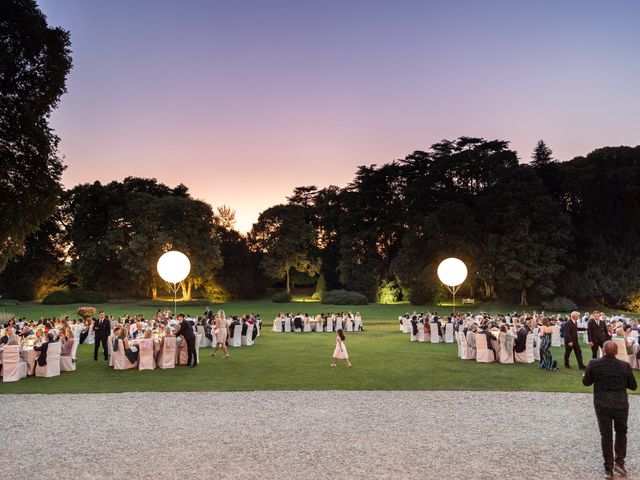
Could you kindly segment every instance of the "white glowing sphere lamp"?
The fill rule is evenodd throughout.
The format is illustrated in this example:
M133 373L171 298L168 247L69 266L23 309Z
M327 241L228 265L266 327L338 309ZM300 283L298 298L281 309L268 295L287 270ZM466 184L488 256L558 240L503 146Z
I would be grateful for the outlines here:
M160 257L157 263L157 269L158 273L162 279L169 283L175 284L184 280L189 274L191 266L189 259L184 253L174 250L165 253Z
M460 259L451 257L444 260L438 265L437 273L439 280L445 285L452 288L461 285L466 279L468 272L466 265Z

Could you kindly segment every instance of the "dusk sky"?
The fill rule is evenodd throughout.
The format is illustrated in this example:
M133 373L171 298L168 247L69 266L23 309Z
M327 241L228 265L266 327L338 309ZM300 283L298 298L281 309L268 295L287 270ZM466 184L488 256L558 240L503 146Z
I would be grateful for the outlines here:
M637 145L640 141L639 1L503 1L433 2L279 1L39 0L50 24L70 30L74 65L68 80L68 91L52 118L67 167L63 180L67 188L82 182L120 180L127 176L155 177L172 186L184 182L194 196L216 206L224 204L236 209L238 230L247 231L263 209L284 201L296 185L344 186L351 180L358 165L388 162L443 139L466 135L509 140L521 159L527 162L537 141L544 138L558 159L566 160L605 145Z

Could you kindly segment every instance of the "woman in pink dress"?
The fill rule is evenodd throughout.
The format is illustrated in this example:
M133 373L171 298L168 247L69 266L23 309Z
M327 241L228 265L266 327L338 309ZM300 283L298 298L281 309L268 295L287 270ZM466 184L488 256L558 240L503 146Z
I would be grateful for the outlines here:
M348 368L352 366L349 360L348 354L345 343L345 336L343 330L339 329L337 332L336 344L333 355L333 359L331 367L336 367L339 358L344 360Z

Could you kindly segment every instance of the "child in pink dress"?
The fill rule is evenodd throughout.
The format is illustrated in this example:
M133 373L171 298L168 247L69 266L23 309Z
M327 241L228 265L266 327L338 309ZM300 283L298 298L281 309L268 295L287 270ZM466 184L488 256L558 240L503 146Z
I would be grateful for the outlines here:
M351 367L351 363L349 361L348 353L344 342L345 338L344 333L342 329L338 329L337 332L336 344L333 355L333 359L331 367L335 367L339 359L344 359L347 367Z

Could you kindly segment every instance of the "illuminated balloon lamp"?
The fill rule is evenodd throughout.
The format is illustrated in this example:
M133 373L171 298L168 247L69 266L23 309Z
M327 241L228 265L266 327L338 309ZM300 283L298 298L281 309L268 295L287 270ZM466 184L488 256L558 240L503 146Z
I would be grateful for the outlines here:
M455 314L455 296L459 288L466 278L468 273L467 267L461 260L452 257L444 260L438 265L437 273L440 280L447 288L451 293L453 297L453 311Z
M189 274L191 265L187 256L181 252L175 250L164 253L159 259L157 263L157 271L161 278L171 286L174 294L174 317L177 313L177 294L178 284L184 280Z

